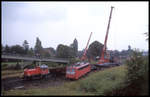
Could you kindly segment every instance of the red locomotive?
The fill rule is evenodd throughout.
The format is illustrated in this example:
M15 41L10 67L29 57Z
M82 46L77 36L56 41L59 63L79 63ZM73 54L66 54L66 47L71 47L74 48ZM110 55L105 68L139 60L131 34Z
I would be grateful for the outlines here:
M44 65L38 66L34 68L30 66L28 66L25 70L24 68L24 73L23 78L26 79L36 77L43 77L48 75L49 74L49 70L47 65L43 64Z
M91 67L89 63L79 62L77 64L67 67L66 74L66 78L73 79L78 79L84 75L91 71Z
M91 71L91 65L87 62L83 62L87 59L86 54L88 45L92 34L92 31L90 35L85 49L84 52L83 56L81 58L82 62L77 62L77 63L72 65L72 66L67 67L66 72L66 78L73 79L78 79L84 75Z

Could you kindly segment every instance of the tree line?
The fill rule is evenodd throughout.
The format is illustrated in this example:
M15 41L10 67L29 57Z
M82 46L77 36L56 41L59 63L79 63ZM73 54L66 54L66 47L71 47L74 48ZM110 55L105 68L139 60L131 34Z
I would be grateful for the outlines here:
M27 40L24 40L23 44L22 45L18 45L17 43L17 45L9 46L6 44L4 47L2 44L2 48L1 50L2 54L12 54L26 56L24 55L29 56L44 57L51 57L66 58L72 58L77 57L78 49L78 43L77 39L74 39L73 43L69 46L61 44L58 45L56 51L55 49L51 47L47 48L43 48L41 40L40 40L37 36L36 41L34 48L31 47L30 49L29 44Z
M41 40L40 40L37 36L36 41L34 48L31 47L30 49L29 44L27 40L24 40L24 41L22 45L17 45L9 46L7 45L3 46L2 44L2 54L16 54L24 56L24 55L38 57L48 57L65 58L81 58L83 54L84 50L84 49L80 51L78 51L78 42L76 38L74 39L73 44L72 42L69 46L67 45L59 44L56 49L55 51L55 49L51 47L47 48L43 48ZM95 58L99 57L100 59L102 51L104 45L98 41L95 41L91 43L88 48L87 51L86 55L89 60L98 60ZM118 50L110 51L108 52L110 52L110 56L118 57L119 56L127 56L132 52L131 45L130 47L129 45L128 50L123 50L119 52Z

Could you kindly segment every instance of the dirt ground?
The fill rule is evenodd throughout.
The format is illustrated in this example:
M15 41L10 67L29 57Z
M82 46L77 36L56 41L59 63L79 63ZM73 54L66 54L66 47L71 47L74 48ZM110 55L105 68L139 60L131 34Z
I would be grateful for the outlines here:
M65 76L58 76L56 77L52 76L48 76L48 78L40 79L38 78L37 80L36 78L29 80L22 80L21 78L17 77L8 78L2 79L2 86L1 86L3 90L8 91L6 90L17 89L23 89L25 90L31 88L46 88L48 87L61 85L66 81L70 81L66 79L65 80Z

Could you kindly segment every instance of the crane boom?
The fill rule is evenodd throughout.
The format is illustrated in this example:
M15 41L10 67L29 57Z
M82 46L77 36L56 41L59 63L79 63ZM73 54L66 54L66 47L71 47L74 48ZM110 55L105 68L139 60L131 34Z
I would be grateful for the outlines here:
M106 34L103 48L100 60L99 59L99 64L106 62L110 62L108 60L104 58L104 55L106 51L106 47L108 35L110 24L112 13L114 7L112 5L111 8L108 24Z
M84 51L84 53L81 59L81 60L85 60L86 58L86 54L88 45L92 34L92 31L91 33L88 40L86 47Z

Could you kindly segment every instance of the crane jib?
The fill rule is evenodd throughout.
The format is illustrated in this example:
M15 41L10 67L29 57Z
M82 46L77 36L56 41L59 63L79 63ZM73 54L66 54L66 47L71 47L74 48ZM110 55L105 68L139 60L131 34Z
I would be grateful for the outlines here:
M103 48L100 60L102 59L103 61L104 57L104 53L106 52L106 47L108 35L110 24L112 13L114 7L112 6L111 5L111 9L108 23L106 34Z

